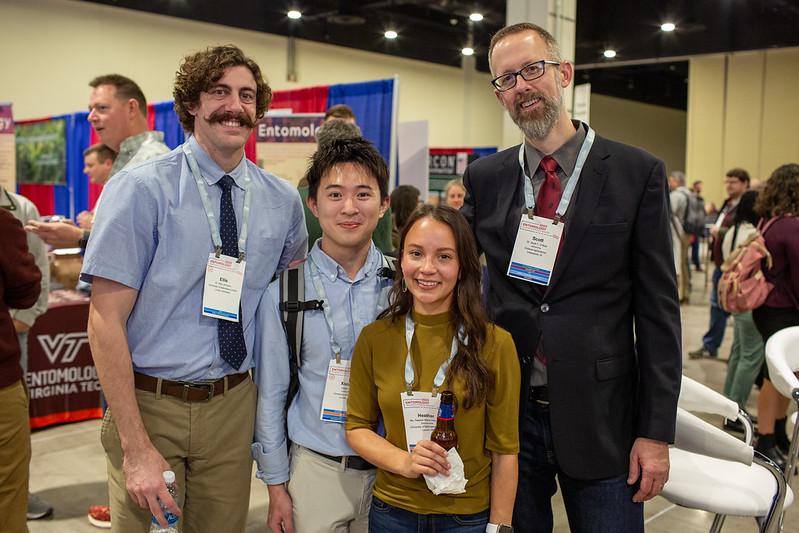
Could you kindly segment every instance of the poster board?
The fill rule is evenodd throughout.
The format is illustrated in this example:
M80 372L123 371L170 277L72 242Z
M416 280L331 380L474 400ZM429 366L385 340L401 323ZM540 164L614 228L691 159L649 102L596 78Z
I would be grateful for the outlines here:
M256 128L256 162L261 168L286 180L296 187L306 172L310 158L317 149L315 133L322 123L325 115L320 113L283 114L269 114L258 121Z
M17 183L24 184L54 184L61 185L66 184L66 124L64 120L47 120L43 121L16 125L15 131L16 153L16 175Z
M15 128L13 118L12 103L0 103L0 187L10 191L16 191L16 162L15 139Z

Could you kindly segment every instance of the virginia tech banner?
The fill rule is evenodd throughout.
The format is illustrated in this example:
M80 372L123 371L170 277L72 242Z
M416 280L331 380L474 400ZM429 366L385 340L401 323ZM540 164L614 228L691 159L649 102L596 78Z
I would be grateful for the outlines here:
M29 334L29 369L26 377L30 398L30 426L35 429L59 423L71 422L101 417L100 385L93 362L86 332L89 306L87 299L51 303L48 311L37 319Z

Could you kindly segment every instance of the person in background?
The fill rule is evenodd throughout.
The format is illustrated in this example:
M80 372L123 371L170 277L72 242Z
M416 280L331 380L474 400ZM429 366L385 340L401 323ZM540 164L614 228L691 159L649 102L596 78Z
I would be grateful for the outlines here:
M259 392L253 451L258 467L258 477L267 483L269 494L268 528L287 533L366 532L375 467L356 455L347 443L339 405L325 402L326 392L342 392L331 385L336 372L348 367L355 342L362 328L373 321L385 307L392 276L385 274L387 261L372 241L372 234L388 206L388 170L382 157L367 140L357 138L337 140L320 145L306 174L310 189L307 203L323 234L314 244L302 269L305 290L303 300L323 300L329 309L304 310L298 384L298 390L286 412L287 394L290 384L290 351L282 322L281 298L285 298L281 278L272 283L257 312L256 373ZM340 356L342 366L332 366ZM287 436L292 445L287 454ZM332 410L338 413L320 416Z
M154 516L162 526L166 525L162 505L181 516L182 532L210 531L244 532L249 501L256 391L252 379L255 311L271 278L305 255L307 237L298 193L287 182L265 172L245 158L244 147L258 119L266 112L272 93L257 64L234 45L222 45L184 56L176 75L173 94L176 112L189 137L183 145L167 154L121 171L107 183L83 263L82 280L93 283L88 329L91 350L108 405L100 437L107 457L112 530L121 533L146 530ZM176 472L179 500L185 495L182 512L168 491L161 474L168 469Z
M765 355L763 339L756 326L752 317L752 310L733 314L734 324L733 340L727 367L727 373L723 391L724 395L737 403L740 409L745 409L752 388L763 364ZM734 216L733 225L725 234L721 249L725 263L733 251L744 243L752 235L757 232L757 225L760 219L754 209L758 193L754 191L747 191L742 195ZM741 421L727 419L724 425L726 429L743 432L745 427Z
M739 168L734 168L727 172L724 179L725 188L728 196L722 205L720 212L710 232L712 238L711 245L711 256L715 266L712 278L712 285L710 299L710 318L707 332L703 335L701 347L688 353L690 358L695 359L706 357L716 358L723 340L728 313L721 308L718 302L718 282L721 276L721 265L723 261L721 251L722 242L726 233L732 225L738 203L742 194L749 188L750 176L746 170Z
M26 510L28 499L28 489L30 446L28 399L20 359L20 350L17 333L9 309L26 309L36 304L41 294L41 272L37 266L34 258L28 251L25 232L20 221L5 209L0 209L0 530L4 533L27 533Z
M695 235L691 244L691 262L697 272L702 272L700 252L701 239ZM698 180L693 182L691 189L700 201L704 202L702 195L703 184L701 180ZM706 234L703 234L702 238L706 238Z
M369 520L369 532L398 533L410 531L453 531L481 533L511 524L518 474L518 452L519 364L511 336L506 331L488 322L480 301L480 267L474 237L465 219L454 208L423 206L410 217L400 237L399 265L401 272L391 290L388 307L379 320L362 329L353 355L346 425L347 438L354 451L378 467ZM420 440L408 442L410 427L405 427L401 395L410 398L419 397L445 390L453 391L458 404L454 422L467 485L464 493L432 495L421 475L448 475L450 467L445 450L423 435ZM379 415L385 423L385 437L377 433Z
M755 210L765 220L779 217L765 233L764 240L773 260L773 268L764 270L765 278L775 285L763 305L752 312L754 322L765 343L775 333L781 329L799 325L799 217L799 164L786 164L776 169L766 183L755 204ZM768 368L764 366L765 377L758 399L758 436L755 449L779 464L784 464L790 444L786 434L787 410L790 400L778 394L768 377Z
M669 196L672 215L672 235L678 283L680 302L688 302L690 291L690 273L688 251L691 236L684 231L683 221L685 220L690 200L690 191L686 186L685 173L678 171L672 171L668 178Z
M394 250L398 250L400 237L402 231L407 221L413 213L419 207L420 195L420 191L415 186L409 185L400 185L393 190L390 195L393 214L392 243Z
M460 209L463 205L466 191L462 181L459 177L455 179L450 180L445 187L444 192L445 205L452 207L455 209Z
M88 176L90 184L103 185L107 182L111 175L111 170L116 157L116 153L102 143L97 143L84 150L84 173ZM93 223L94 215L96 208L95 204L95 208L90 211L84 211L78 214L76 218L76 222L81 229L90 231Z
M40 291L39 297L34 305L26 309L10 309L11 316L15 331L17 332L20 349L20 363L24 377L28 369L28 333L38 317L47 311L49 290L50 270L47 247L39 237L32 233L27 233L27 243L28 251L34 256L36 264L41 274ZM0 185L0 208L9 212L24 225L32 221L40 221L38 209L31 201L23 196L10 192ZM36 495L28 493L28 500L27 513L28 520L34 520L46 517L53 511L52 506Z
M143 92L133 80L118 74L99 75L88 83L91 88L88 120L104 144L117 154L110 171L111 177L125 167L169 152L169 148L163 143L163 132L148 131L147 118L147 105ZM24 229L34 232L53 248L86 248L90 232L79 227L70 221L48 222L39 222L33 221Z
M325 113L324 118L324 122L335 119L342 120L354 125L356 124L356 117L354 112L351 107L345 104L337 104L330 107Z

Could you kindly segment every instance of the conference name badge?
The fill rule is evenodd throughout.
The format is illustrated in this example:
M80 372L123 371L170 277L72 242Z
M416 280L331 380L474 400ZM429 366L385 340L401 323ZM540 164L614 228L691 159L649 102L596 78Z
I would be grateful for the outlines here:
M407 446L408 444L408 452L412 451L420 440L429 439L433 430L435 429L440 401L440 394L433 396L431 392L422 392L414 391L413 394L406 392L401 393L401 399Z
M553 220L537 216L530 218L524 213L521 218L515 241L507 275L514 278L545 286L549 285L563 232L564 223L554 224Z
M345 423L347 414L347 402L349 389L350 373L350 360L342 360L338 363L335 359L331 359L328 369L322 404L320 417L322 421L340 423Z
M210 253L206 268L203 294L202 315L210 317L235 322L239 321L240 304L246 261L240 261L236 258L224 255L217 257L215 253Z

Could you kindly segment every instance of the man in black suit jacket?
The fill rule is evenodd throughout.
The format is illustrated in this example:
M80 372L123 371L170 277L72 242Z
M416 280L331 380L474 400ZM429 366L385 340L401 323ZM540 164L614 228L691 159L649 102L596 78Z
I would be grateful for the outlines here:
M524 134L525 144L472 162L463 178L468 192L462 212L470 222L488 263L488 309L494 321L512 333L523 366L520 471L514 519L518 531L548 531L552 529L551 496L556 492L556 475L560 483L572 531L643 531L643 502L659 494L668 478L668 443L672 442L681 375L680 316L670 236L666 178L663 163L642 150L596 136L592 146L587 125L570 121L562 101L563 90L573 79L573 65L562 60L552 35L537 26L525 23L507 27L495 35L488 53L497 97ZM573 179L577 187L564 215L565 229L548 287L510 277L507 273L520 221L527 216L524 181L529 178L540 205L541 191L551 176L538 164L546 155L555 158L561 188L567 191ZM591 145L580 176L574 173L580 149ZM536 206L535 214L541 216L543 207ZM526 168L520 168L520 152Z

